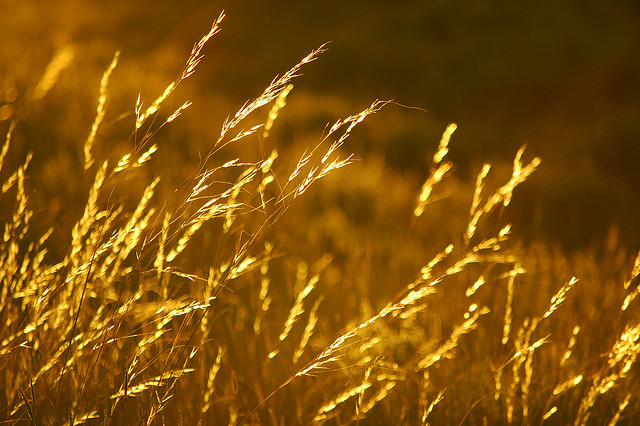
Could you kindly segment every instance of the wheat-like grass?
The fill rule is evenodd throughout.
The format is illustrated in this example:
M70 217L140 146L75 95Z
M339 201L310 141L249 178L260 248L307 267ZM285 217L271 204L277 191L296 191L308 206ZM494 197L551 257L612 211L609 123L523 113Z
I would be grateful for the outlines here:
M451 137L457 128L457 124L451 123L444 132L441 139L437 150L433 157L430 175L423 185L420 191L414 212L414 216L421 216L424 211L435 186L435 185L439 183L451 169L454 163L448 162L442 163L448 151L448 146Z
M575 326L572 332L572 335L570 339L566 349L562 357L560 365L563 366L567 363L570 358L572 354L572 351L577 341L577 337L580 331L581 330L579 326Z
M281 92L276 99L270 111L269 110L268 118L264 126L263 138L268 138L270 131L280 112L280 110L286 106L286 99L288 95L293 88L293 84L288 84Z
M12 134L15 128L16 124L17 123L13 122L9 125L9 127L5 136L5 140L3 144L2 148L0 151L0 170L2 170L2 165L3 167L4 160L8 152L11 140Z
M304 312L303 307L303 303L305 299L311 292L315 287L319 280L319 275L317 274L310 279L308 283L301 292L297 295L296 300L293 306L290 311L286 321L285 322L284 328L278 338L282 342L288 336L291 330L294 323L300 315ZM268 356L272 357L276 354L273 352Z
M460 325L455 328L447 340L436 350L429 354L418 362L416 368L422 370L430 367L444 358L451 356L461 337L477 328L477 322L480 316L488 314L491 311L486 307L470 309L470 316Z
M624 287L625 290L628 289L637 278L640 274L640 251L635 259L633 268L627 280L625 280ZM623 311L627 310L632 301L640 294L640 283L631 293L626 296L621 308Z
M222 360L224 356L226 351L223 346L218 347L216 358L210 369L208 373L206 388L204 396L202 410L201 408L202 413L206 413L211 406L212 400L212 396L215 388L214 386L214 382L218 372L220 369Z
M470 210L469 220L465 234L465 241L468 243L473 237L476 231L480 217L481 217L482 213L479 209L482 193L484 186L484 181L490 171L491 165L487 163L485 163L482 168L477 177L474 192L473 199Z
M541 164L538 158L523 163L524 147L517 151L507 182L491 190L490 165L486 162L467 191L452 191L455 199L469 194L470 208L462 213L458 238L434 244L431 240L449 206L434 212L435 223L422 223L438 189L447 187L454 166L446 159L455 124L447 127L434 154L426 181L404 204L385 192L372 210L406 209L387 228L401 236L403 247L360 240L357 223L339 222L336 233L350 245L336 256L327 255L308 265L307 256L325 243L322 225L290 266L289 230L272 227L293 204L316 209L299 200L317 181L354 160L343 148L356 126L387 103L377 101L359 113L337 121L293 164L286 163L289 152L264 144L278 145L271 131L292 92L292 80L326 48L314 50L226 120L199 165L177 186L151 169L165 144L150 139L162 136L158 129L195 110L188 99L159 123L154 119L178 85L196 71L205 45L220 29L222 13L192 50L180 75L146 109L137 97L129 151L114 162L100 158L95 146L114 88L108 85L119 58L118 52L102 75L91 133L77 147L86 181L80 208L70 210L75 221L61 238L59 225L39 231L31 202L30 153L16 166L9 164L14 136L22 144L22 121L10 124L0 152L2 233L0 260L0 420L12 423L122 424L239 423L272 424L377 421L401 424L474 424L595 423L633 421L639 406L634 378L640 338L634 302L639 292L640 253L627 277L614 276L623 286L611 286L596 262L586 256L570 261L546 246L538 256L512 242L512 225L494 223L500 206L510 205L514 191ZM58 51L28 101L45 97L72 61L71 49ZM616 321L593 327L594 301L613 306ZM626 270L628 251L607 248L612 271ZM348 182L326 180L321 197L351 192ZM575 294L568 270L577 264L589 284ZM393 280L407 271L394 269L410 263L418 272L401 283ZM138 194L129 197L128 179L135 175ZM271 104L270 112L256 124L257 110ZM60 254L50 252L55 240L64 244ZM289 266L297 273L289 286ZM551 296L556 281L566 283ZM301 213L296 221L316 220Z
M423 414L421 417L421 424L425 426L429 425L428 421L428 417L439 402L441 402L444 397L445 391L440 391L436 397L431 402L428 407L425 406Z
M156 144L152 144L148 149L148 150L139 155L134 161L132 161L136 155L134 153L130 152L122 156L115 167L112 172L114 174L126 170L133 168L139 167L150 159L152 155L156 152L158 148Z
M631 398L631 394L627 394L624 400L620 403L616 412L614 416L608 424L608 426L614 426L617 424L621 417L623 412L627 407L629 404Z
M213 147L217 148L230 142L223 142L227 134L241 123L246 118L258 109L277 99L284 91L291 90L289 87L291 81L298 76L302 67L307 64L314 61L321 53L325 51L325 46L323 45L306 56L296 65L280 77L276 77L260 96L253 100L244 104L236 113L232 118L228 117L224 123L218 139ZM246 131L242 130L231 141L238 140L246 135ZM253 132L263 125L249 129Z
M52 59L47 66L42 76L33 91L34 98L39 99L43 98L53 87L59 79L62 72L71 65L76 53L74 46L71 43L58 48Z
M427 304L420 302L426 297L435 293L434 286L444 280L463 272L469 265L486 262L494 262L512 264L516 262L516 258L503 255L496 256L491 253L499 250L508 237L511 229L509 224L498 231L497 236L484 239L472 247L441 275L433 275L433 269L454 252L454 246L450 245L422 268L419 278L408 285L405 292L399 297L397 302L391 303L367 320L353 327L336 339L328 346L312 361L282 384L278 389L282 389L296 377L315 375L328 368L330 364L339 362L350 350L358 348L360 353L366 353L367 348L374 348L381 343L379 338L365 338L366 330L375 328L378 323L386 319L400 318L411 321L420 312L427 308ZM481 308L473 302L464 316L465 320L453 330L450 336L433 350L418 358L408 371L424 371L444 359L452 356L461 338L475 330L479 319L491 311L485 306ZM525 341L521 335L516 356L511 359L515 362L514 371L519 372L520 362L525 362L526 377L522 405L528 415L528 387L533 375L532 359L534 350L546 342L546 337L530 344L529 337L533 330L527 330ZM315 417L316 421L326 420L329 413L334 411L337 406L358 395L355 418L359 419L362 414L362 396L370 386L370 381L366 379L363 384L342 392L319 408ZM523 173L520 161L521 150L514 163L514 172L510 181L497 192L493 199L504 201L518 184L535 168L536 162L526 167ZM554 299L551 306L544 315L549 316L562 300L567 289ZM313 153L303 155L292 177L309 161ZM481 279L465 291L470 298L485 280ZM517 274L524 273L524 268L515 264L511 278L511 284ZM482 210L485 214L494 209L490 197ZM478 207L481 191L476 190L473 203ZM442 160L447 150L438 149L437 159ZM373 360L366 356L360 360L366 365ZM449 138L443 137L445 149ZM391 388L395 387L395 383L385 393L385 397ZM366 371L371 374L370 366ZM521 334L526 334L523 327Z
M217 19L212 25L208 33L204 36L195 44L179 77L168 85L160 96L154 100L150 106L143 112L137 113L135 126L137 130L144 124L148 117L154 114L158 111L160 106L173 92L182 81L189 77L194 73L197 66L203 58L202 50L208 41L216 34L220 31L220 26L225 16L222 12ZM186 103L170 116L169 122L173 120L182 110L189 106ZM141 111L142 103L139 97L135 111Z
M269 262L268 258L271 254L274 246L269 242L265 242L265 256L267 259L260 266L261 281L259 297L259 308L256 313L254 321L254 333L259 334L262 330L262 320L264 315L268 310L272 300L268 293L271 280L268 274L269 268Z
M518 274L525 272L520 265L516 265L509 275L509 278L507 284L507 299L504 318L504 322L502 338L502 344L504 345L508 342L510 335L512 323L512 313L513 297L515 289L515 280Z
M377 112L389 102L375 101L371 106L357 114L351 116L343 120L338 120L334 124L323 138L321 143L326 141L335 136L335 139L322 157L319 165L307 167L320 145L316 146L313 150L304 152L294 169L289 176L287 186L296 180L298 176L304 175L306 169L306 175L302 181L298 183L293 191L286 192L287 188L286 186L283 191L285 195L281 197L281 201L291 196L295 198L303 194L309 187L313 183L329 174L331 171L336 170L351 163L352 159L352 154L343 159L336 158L329 162L329 160L332 156L344 143L351 133L354 128L368 116ZM341 135L337 135L342 127L346 127Z
M101 80L98 100L98 104L94 121L92 125L90 133L84 145L84 159L85 157L84 165L85 169L90 168L94 162L92 151L98 129L104 118L105 110L105 106L107 99L107 90L110 77L117 65L119 58L120 52L116 51L112 61L105 71Z
M640 323L632 327L628 325L608 354L606 366L596 374L590 387L586 395L581 401L577 416L574 425L585 425L591 415L591 410L599 396L611 391L618 382L626 377L640 352Z
M292 360L294 364L297 363L307 347L308 343L316 328L318 320L318 314L317 314L319 307L323 300L320 296L314 303L314 304L310 311L308 321L301 338Z

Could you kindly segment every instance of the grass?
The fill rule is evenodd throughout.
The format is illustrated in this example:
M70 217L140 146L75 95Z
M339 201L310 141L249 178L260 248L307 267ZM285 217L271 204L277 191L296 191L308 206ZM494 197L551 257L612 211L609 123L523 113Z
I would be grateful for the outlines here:
M636 357L640 350L638 306L640 255L627 249L613 230L602 249L569 253L543 241L522 244L509 221L511 198L542 163L522 148L515 152L512 164L480 165L473 183L457 178L449 153L455 149L456 124L447 126L423 176L405 174L384 165L385 159L371 155L359 161L346 147L364 121L399 105L380 101L327 124L323 131L287 139L286 126L279 127L296 95L295 79L326 47L316 49L223 121L213 133L207 111L178 96L203 60L203 49L224 23L222 14L193 48L175 81L157 87L155 96L138 95L128 111L110 112L122 55L115 51L94 91L93 114L82 139L69 144L74 159L57 166L54 174L83 198L56 201L69 224L49 218L54 200L43 201L35 183L46 185L47 172L32 167L45 152L21 153L28 134L19 118L9 126L0 155L3 237L0 243L0 418L7 423L69 424L353 424L633 424L639 410ZM55 97L71 52L62 48L24 101L25 109L37 110L51 102L82 110L90 107ZM197 157L171 129L190 116L208 131Z

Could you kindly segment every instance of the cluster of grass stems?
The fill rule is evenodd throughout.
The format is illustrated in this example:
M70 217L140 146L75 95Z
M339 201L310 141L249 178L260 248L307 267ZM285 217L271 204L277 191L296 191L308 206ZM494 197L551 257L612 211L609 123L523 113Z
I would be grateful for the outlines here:
M570 259L542 244L522 245L511 242L512 227L501 218L516 189L541 164L539 159L524 161L524 147L515 155L511 175L500 185L489 184L490 164L480 168L459 238L428 253L417 253L425 260L409 283L385 283L365 271L367 293L345 283L323 285L338 268L331 253L284 266L288 253L273 240L278 220L319 180L354 161L342 148L355 126L387 104L377 101L365 110L327 127L321 139L293 164L282 162L269 134L302 67L317 58L323 47L311 53L225 121L218 137L191 177L170 192L173 198L157 197L160 176L148 181L142 195L135 202L122 196L130 179L145 179L139 170L149 168L158 146L153 135L190 110L190 101L171 111L164 111L165 100L197 69L206 42L218 32L223 14L193 49L182 72L148 107L139 96L131 122L131 151L115 162L100 158L95 149L109 97L109 81L120 59L117 52L100 82L97 111L83 148L85 173L92 181L63 258L51 260L47 246L51 231L37 236L30 226L35 214L29 207L29 156L14 170L2 169L2 205L12 207L12 214L3 224L0 246L0 419L8 423L57 424L324 424L382 423L413 424L614 424L638 417L639 404L635 362L640 350L640 327L637 302L640 258L615 245L599 258L588 254ZM448 159L448 144L457 126L452 124L445 130L422 188L417 188L412 210L406 212L407 227L417 226L445 193L454 166ZM220 161L221 155L233 156L234 146L259 141L254 158ZM209 262L195 266L187 260L202 242L202 234L216 250L204 257ZM0 153L0 168L8 154L17 123L11 124ZM335 302L346 292L357 299L355 310ZM373 294L379 287L396 294L385 301ZM571 266L577 269L579 280L566 273Z

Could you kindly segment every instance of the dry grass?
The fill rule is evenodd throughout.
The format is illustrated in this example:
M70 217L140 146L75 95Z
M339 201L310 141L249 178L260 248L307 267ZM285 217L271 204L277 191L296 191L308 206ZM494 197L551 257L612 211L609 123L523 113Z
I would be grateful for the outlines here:
M463 185L452 176L454 165L446 159L455 124L445 130L422 188L413 184L411 196L382 165L360 177L369 179L381 211L393 219L387 228L400 240L365 239L344 221L335 226L344 246L306 258L301 246L287 246L279 220L296 213L295 223L313 233L331 237L304 211L320 208L311 188L357 194L355 179L336 177L336 170L355 161L342 148L358 124L388 103L377 101L361 112L337 121L295 161L281 160L274 130L302 66L316 59L323 49L315 50L226 120L218 136L191 175L176 187L153 175L154 157L164 148L153 141L159 131L193 108L189 100L163 111L178 85L197 71L205 44L219 31L223 14L193 49L181 73L146 109L140 95L130 118L130 151L114 162L96 150L109 99L110 77L119 70L117 52L99 84L97 110L87 140L78 147L89 184L62 257L51 256L47 245L53 229L42 234L30 228L36 214L30 208L28 175L31 153L14 169L6 160L20 122L10 125L0 155L3 206L8 210L0 243L0 418L8 423L219 424L395 423L400 424L593 424L633 422L638 415L637 355L640 351L640 328L637 302L640 253L635 259L614 237L601 255L589 252L568 256L541 242L524 247L513 240L511 226L502 219L515 191L541 163L538 157L526 162L524 147L516 153L510 176L492 176L489 163L482 167L474 185ZM41 99L53 86L71 53L60 51L34 90ZM128 184L150 175L137 199L129 198ZM252 146L253 156L235 157L237 145ZM460 220L459 229L448 227L451 215ZM410 263L415 269L392 269Z

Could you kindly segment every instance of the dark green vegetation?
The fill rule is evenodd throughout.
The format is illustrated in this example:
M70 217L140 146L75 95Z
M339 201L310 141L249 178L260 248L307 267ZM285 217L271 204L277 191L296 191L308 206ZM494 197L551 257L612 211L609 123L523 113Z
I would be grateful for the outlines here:
M579 424L636 424L640 407L636 359L640 351L638 224L638 74L638 11L631 3L373 2L118 2L103 6L70 0L47 12L35 1L3 1L0 22L0 130L3 136L0 153L0 419L10 423L205 424L391 424ZM229 16L195 47L223 7ZM386 97L430 111L372 101ZM299 59L330 39L327 52Z

